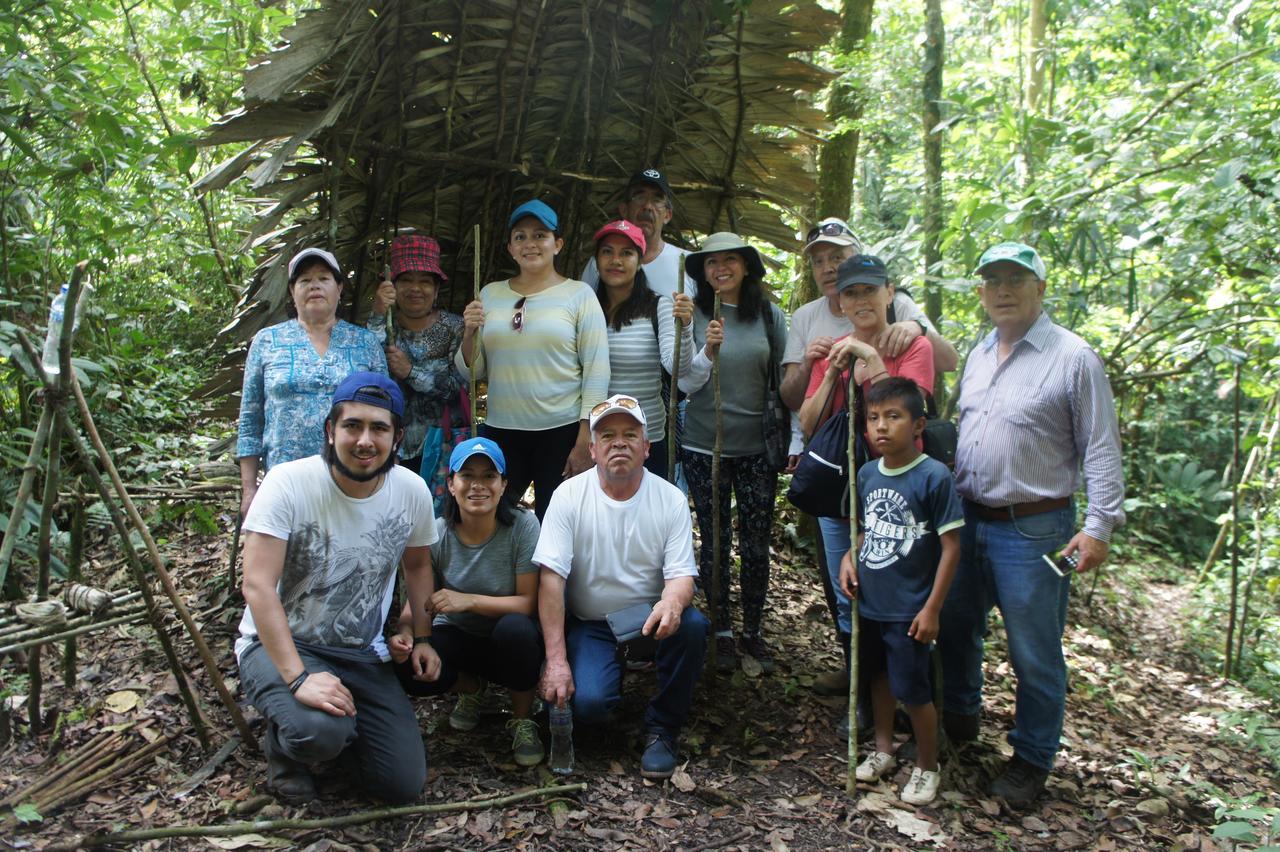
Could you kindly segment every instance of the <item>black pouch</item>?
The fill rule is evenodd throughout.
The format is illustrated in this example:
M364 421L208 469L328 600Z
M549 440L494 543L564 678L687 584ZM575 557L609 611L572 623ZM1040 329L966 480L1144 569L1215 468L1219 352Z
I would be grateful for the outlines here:
M620 662L644 662L653 660L656 655L657 641L651 633L648 637L642 634L642 628L654 609L653 603L640 603L606 614L605 619L617 643L615 655Z

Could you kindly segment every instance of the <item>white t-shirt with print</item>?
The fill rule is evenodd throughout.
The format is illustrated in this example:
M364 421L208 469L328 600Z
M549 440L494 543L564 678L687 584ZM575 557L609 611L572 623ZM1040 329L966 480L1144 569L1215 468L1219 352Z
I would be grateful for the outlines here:
M646 470L637 493L624 502L611 499L603 490L595 466L563 482L552 495L533 558L535 564L548 568L566 579L566 601L568 612L583 620L602 620L608 613L641 603L654 603L661 597L666 580L698 575L692 547L691 517L686 499L678 488Z
M320 646L370 651L384 661L390 658L382 630L393 592L393 579L405 548L434 545L438 538L429 489L421 477L401 465L390 468L377 492L366 498L350 498L339 489L321 455L275 465L266 475L244 520L244 529L287 541L283 571L277 588L294 640ZM258 636L251 610L246 606L235 648L237 660Z

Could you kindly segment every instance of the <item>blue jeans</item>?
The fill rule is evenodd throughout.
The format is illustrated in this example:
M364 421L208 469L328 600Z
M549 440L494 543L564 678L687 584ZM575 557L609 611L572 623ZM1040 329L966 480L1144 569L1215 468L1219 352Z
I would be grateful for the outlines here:
M827 570L832 584L837 605L836 612L838 631L844 633L851 633L851 601L843 592L839 583L840 564L844 554L850 550L850 519L819 517L818 522L821 533L823 548L826 556Z
M703 670L709 626L705 616L691 605L683 611L681 623L676 633L659 642L656 655L658 687L645 712L646 728L661 728L676 735L686 722L693 700L693 692ZM621 699L622 666L615 658L616 640L605 621L584 621L569 615L566 619L566 650L575 686L572 704L575 719L587 725L606 722Z
M939 641L944 673L944 706L947 712L974 715L981 709L982 663L988 616L993 605L1000 608L1008 639L1009 656L1017 679L1015 725L1007 737L1016 754L1035 766L1051 770L1060 741L1066 696L1066 670L1061 640L1064 633L1071 577L1058 578L1041 557L1062 548L1074 533L1074 506L1008 521L989 521L978 518L967 506L961 541L962 547L958 569L942 612Z

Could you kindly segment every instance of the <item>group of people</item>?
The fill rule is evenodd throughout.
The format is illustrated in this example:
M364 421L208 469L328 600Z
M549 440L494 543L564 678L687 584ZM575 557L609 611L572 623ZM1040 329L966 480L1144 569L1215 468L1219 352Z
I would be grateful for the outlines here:
M984 632L991 607L1002 608L1019 692L1011 760L992 788L1016 805L1034 800L1054 764L1067 685L1061 647L1070 577L1042 557L1074 556L1082 572L1104 561L1111 530L1123 521L1118 432L1109 387L1098 356L1041 310L1047 270L1033 248L1012 242L993 246L979 262L979 295L996 328L969 356L961 383L955 471L921 453L920 437L936 374L957 368L957 352L840 219L823 220L808 233L803 248L822 296L788 318L769 300L763 258L738 235L717 232L688 254L662 239L673 212L671 187L660 170L646 169L632 176L579 281L556 271L563 240L557 212L538 199L517 206L508 219L507 247L518 273L485 286L459 318L435 304L447 280L431 237L398 236L365 329L336 319L344 278L333 254L305 248L288 263L292 319L258 332L246 363L238 448L243 486L245 613L236 650L246 694L267 720L268 787L295 802L316 796L308 765L340 756L352 762L365 788L390 801L410 801L420 793L427 762L409 696L457 694L449 725L464 732L478 726L490 683L509 691L512 756L517 765L535 766L546 754L534 714L538 695L590 725L612 719L632 642L617 627L633 610L658 682L645 713L641 774L654 780L671 776L711 638L716 668L732 669L742 653L771 671L774 655L760 627L768 609L769 545L779 473L794 466L808 436L857 397L856 429L869 461L858 473L852 499L860 533L853 542L848 518L821 518L820 574L847 666L816 679L818 691L846 692L855 600L876 745L857 776L873 782L894 766L892 712L902 701L916 733L916 766L901 795L910 803L927 804L938 792L936 721L929 658L935 637L944 665L942 727L957 742L978 736ZM788 465L771 458L766 410L775 393L795 414ZM487 418L472 438L465 389L472 374L488 383ZM737 504L739 632L732 620L731 505ZM1075 494L1082 464L1090 498L1084 528L1073 535ZM398 565L403 565L405 602L386 637ZM688 495L668 479L668 449L677 457ZM698 589L715 605L709 619L692 604ZM689 496L702 533L695 562ZM719 453L719 488L713 487L713 450ZM533 511L518 505L532 485Z

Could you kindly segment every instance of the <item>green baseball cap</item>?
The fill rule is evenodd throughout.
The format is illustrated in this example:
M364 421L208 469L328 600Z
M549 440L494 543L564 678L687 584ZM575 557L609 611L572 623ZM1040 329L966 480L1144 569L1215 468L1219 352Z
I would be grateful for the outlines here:
M1010 261L1027 269L1035 274L1040 281L1046 280L1047 274L1045 264L1034 248L1022 243L1010 241L997 244L987 249L980 258L975 274L980 274L983 268L998 261Z

